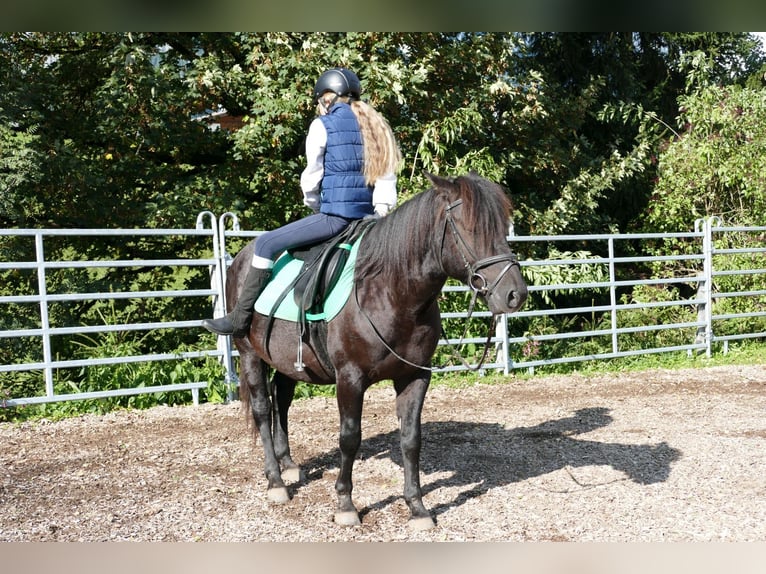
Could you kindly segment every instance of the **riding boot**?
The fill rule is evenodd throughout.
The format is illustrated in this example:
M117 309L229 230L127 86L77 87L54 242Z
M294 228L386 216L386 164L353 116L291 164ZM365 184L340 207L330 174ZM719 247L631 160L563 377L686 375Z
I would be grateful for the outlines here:
M241 292L233 310L225 316L217 319L204 319L201 325L208 330L219 335L232 335L237 338L246 336L249 332L254 309L254 303L263 290L271 274L271 269L263 269L251 267L247 275Z

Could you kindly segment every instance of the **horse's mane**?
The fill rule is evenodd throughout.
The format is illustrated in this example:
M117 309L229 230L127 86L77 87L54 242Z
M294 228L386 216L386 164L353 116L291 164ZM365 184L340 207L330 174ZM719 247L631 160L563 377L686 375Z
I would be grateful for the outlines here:
M361 278L382 274L391 274L395 277L405 277L410 270L411 262L422 257L431 244L442 241L447 206L462 199L462 206L454 213L477 246L489 250L493 238L506 236L512 208L510 198L502 186L471 173L451 180L439 180L429 189L421 192L402 204L368 231L364 250L360 251L357 263L357 272Z

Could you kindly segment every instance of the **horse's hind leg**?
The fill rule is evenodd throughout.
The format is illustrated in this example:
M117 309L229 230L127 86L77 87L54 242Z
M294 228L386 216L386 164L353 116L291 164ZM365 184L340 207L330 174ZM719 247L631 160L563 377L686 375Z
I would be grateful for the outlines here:
M272 404L266 385L268 368L264 362L252 352L248 352L240 348L240 385L245 384L247 388L249 405L252 417L262 442L264 455L264 472L268 482L267 495L272 502L282 503L289 501L289 494L281 476L280 467L272 436Z
M288 412L293 400L296 385L296 381L279 372L275 372L272 383L273 402L277 405L274 411L273 434L275 454L282 469L281 475L283 480L287 482L299 482L303 479L299 466L291 459L288 434Z
M396 395L397 415L400 421L400 440L404 472L404 498L411 512L410 527L417 530L426 530L432 528L435 524L433 519L423 503L420 481L421 423L422 407L430 380L430 375L410 380L394 380Z

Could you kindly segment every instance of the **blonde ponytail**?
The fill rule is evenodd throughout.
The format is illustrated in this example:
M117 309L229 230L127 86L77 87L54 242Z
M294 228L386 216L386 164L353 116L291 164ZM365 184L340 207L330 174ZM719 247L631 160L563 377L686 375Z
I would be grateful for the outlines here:
M364 148L364 166L363 171L367 185L373 185L378 178L390 173L397 173L401 167L402 157L397 141L389 124L385 118L371 106L363 101L356 100L351 102L351 107L358 121L362 136Z

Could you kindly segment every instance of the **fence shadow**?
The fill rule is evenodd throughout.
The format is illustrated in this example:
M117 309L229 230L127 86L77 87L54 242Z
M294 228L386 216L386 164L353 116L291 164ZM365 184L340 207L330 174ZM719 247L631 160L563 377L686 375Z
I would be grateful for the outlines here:
M547 421L536 426L508 429L499 424L444 421L423 423L423 449L421 459L421 470L426 477L423 481L424 494L445 487L469 487L459 491L454 499L431 508L435 517L493 489L560 470L588 466L607 466L624 474L626 480L645 485L663 482L669 477L672 463L680 458L683 453L664 442L653 444L627 444L596 441L578 438L583 434L609 425L613 420L607 407L593 407L575 411L572 416ZM387 458L402 467L398 430L363 439L358 458ZM302 462L308 480L318 479L328 468L338 468L339 452L335 450ZM392 495L360 510L361 515L391 504L401 496ZM447 476L429 481L427 475L438 474ZM576 485L582 489L593 485Z

